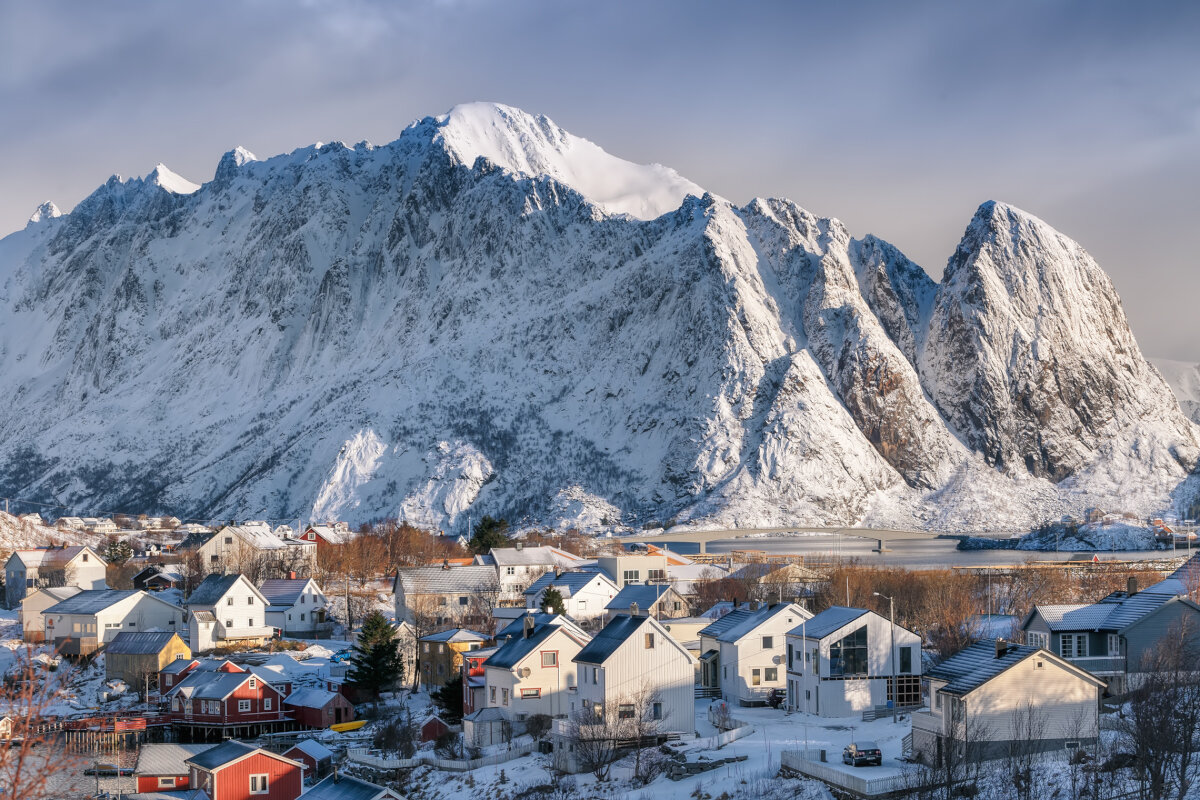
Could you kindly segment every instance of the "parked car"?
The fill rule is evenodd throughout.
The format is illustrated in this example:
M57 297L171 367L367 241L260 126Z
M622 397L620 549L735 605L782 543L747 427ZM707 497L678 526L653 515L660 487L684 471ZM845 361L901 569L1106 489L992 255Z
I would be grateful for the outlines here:
M333 654L330 658L331 663L340 663L349 660L353 655L353 651L349 649L344 649Z
M783 704L786 699L786 690L782 688L773 688L768 692L767 704L772 708L778 708Z
M854 766L867 765L881 765L882 761L881 751L876 743L872 741L851 742L843 751L843 763Z

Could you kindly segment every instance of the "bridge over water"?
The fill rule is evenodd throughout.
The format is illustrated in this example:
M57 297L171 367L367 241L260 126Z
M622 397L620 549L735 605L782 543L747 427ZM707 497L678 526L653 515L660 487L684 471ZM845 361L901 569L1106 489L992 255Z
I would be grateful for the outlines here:
M711 542L774 534L822 534L852 537L875 540L877 552L888 552L887 543L900 540L927 540L954 535L937 532L914 530L841 527L786 526L780 527L722 529L709 529L689 531L673 530L661 534L621 536L616 539L623 543L642 543L651 544L674 543L698 543L700 553L706 553L706 543Z

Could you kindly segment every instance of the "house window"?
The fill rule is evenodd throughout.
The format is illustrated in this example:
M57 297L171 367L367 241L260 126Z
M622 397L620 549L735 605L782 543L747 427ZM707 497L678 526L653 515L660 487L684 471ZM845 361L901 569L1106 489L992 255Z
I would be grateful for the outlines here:
M227 598L227 605L229 606L233 606L234 604L234 598L231 596Z
M579 600L577 603L577 609L582 612L586 610L586 600Z
M305 604L306 600L306 596L301 594L300 598L300 602L301 604Z
M623 581L626 583L637 583L640 579L640 570L625 570L623 573Z
M226 628L233 628L233 620L228 618L225 622Z
M899 654L899 672L902 674L910 674L912 671L912 646L900 647Z
M248 619L247 622L247 627L253 627L254 625L254 620L252 619Z
M468 596L460 596L457 603L461 606L466 606L469 602Z
M302 612L300 615L300 621L305 621L305 613Z
M494 704L496 700L496 687L492 686L493 687L489 687L489 698L490 702Z
M210 563L214 563L212 564L218 563L220 557L216 554L214 554L210 556Z
M595 686L598 682L598 668L594 667L592 669L592 682Z
M677 612L682 610L682 603L676 600L673 604L673 611Z
M228 545L232 545L233 541L233 537L225 537L225 544Z
M257 774L249 776L250 786L250 794L269 794L268 783L268 774Z
M1108 656L1120 656L1120 638L1119 634L1108 634Z
M542 667L557 667L557 651L544 651L542 654Z
M448 601L446 597L439 597L438 601L438 605L440 606L444 606L448 605Z
M263 706L264 710L272 710L272 698L264 698L263 702Z
M793 663L794 648L792 644L787 644L786 651L787 651L786 660L788 670L792 669Z
M887 699L894 702L898 706L903 707L916 706L921 704L920 676L910 675L901 675L887 679Z
M659 569L650 569L648 572L648 581L666 581L666 574L665 570Z
M249 605L253 605L254 603L254 597L250 595L247 599L247 604Z
M440 662L437 666L437 675L441 676L445 674L445 665Z
M1025 633L1026 644L1035 647L1048 649L1049 645L1049 637L1047 633L1030 631Z
M82 559L80 559L84 562L88 562L88 556L87 552L82 554Z
M175 778L172 776L165 777L158 777L158 787L162 788L175 786Z
M1088 656L1087 634L1060 634L1060 655L1065 658L1083 658Z
M645 649L653 649L655 646L655 637L654 633L646 633L644 645Z
M251 704L249 699L238 700L238 712L249 712Z
M778 672L777 668L773 667L771 668L765 668L764 673L764 679L769 682L774 682L778 680Z
M515 568L510 566L506 568L506 575L512 576L515 575Z
M757 686L761 685L761 670L756 668L752 670L752 685Z
M661 702L653 702L651 710L651 718L655 720L663 720L663 708Z
M502 705L507 706L509 703L509 689L504 687L501 691L502 697Z
M634 704L620 704L618 707L618 719L631 719L635 717Z
M521 689L521 699L540 699L540 688Z
M868 667L867 627L863 626L832 645L830 649L830 669L829 673L831 677L867 675Z
M767 650L773 649L773 636L762 636L762 649Z
M252 677L252 678L249 679L249 688L253 690L257 688L256 683L256 679Z

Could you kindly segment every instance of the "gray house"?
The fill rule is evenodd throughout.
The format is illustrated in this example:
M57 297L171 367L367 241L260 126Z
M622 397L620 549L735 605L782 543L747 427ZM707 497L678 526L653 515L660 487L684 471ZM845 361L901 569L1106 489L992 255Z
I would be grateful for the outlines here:
M1172 647L1200 648L1200 605L1180 595L1179 580L1169 579L1137 592L1136 581L1131 578L1127 590L1112 593L1097 603L1082 605L1038 605L1031 610L1021 624L1026 644L1047 649L1105 681L1109 695L1118 696L1137 686L1139 674L1145 670L1149 659L1160 644L1166 642Z

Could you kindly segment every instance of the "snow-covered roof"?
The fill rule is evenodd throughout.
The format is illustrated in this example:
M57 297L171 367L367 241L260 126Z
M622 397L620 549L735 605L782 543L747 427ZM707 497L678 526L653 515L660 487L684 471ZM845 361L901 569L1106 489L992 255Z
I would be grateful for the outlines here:
M628 611L631 605L636 603L640 610L650 609L666 595L672 594L679 598L678 593L668 584L628 584L619 591L608 603L605 607L606 610Z
M289 750L284 752L285 757L293 749L297 749L308 755L319 762L333 758L334 752L315 739L306 738L298 740Z
M329 525L310 525L305 531L311 531L322 539L331 544L340 545L350 540L353 536L348 530L340 527Z
M136 632L122 631L110 642L103 648L106 654L156 655L160 653L177 634L173 631L163 632Z
M926 674L932 679L949 681L941 692L960 696L965 695L1028 658L1036 654L1061 664L1065 663L1049 652L1035 647L1008 643L1003 655L997 657L996 642L985 641L974 644L927 670ZM1101 686L1104 682L1081 670L1081 675Z
M96 614L128 598L143 593L137 590L116 590L104 589L102 590L85 590L46 609L42 614Z
M563 626L546 623L534 626L533 630L528 637L517 635L510 638L491 655L484 664L485 667L492 667L504 669L512 669L556 633L561 631L566 635L570 635L570 631Z
M188 769L184 763L187 759L204 752L216 746L212 744L147 743L142 745L138 753L134 774L138 776L175 776L188 774Z
M617 587L606 574L597 570L574 570L560 573L548 572L540 576L523 594L530 596L535 596L544 589L554 586L560 590L564 599L568 599L592 582L598 579L609 585L615 594Z
M258 595L265 605L269 605L263 595L250 581L239 574L220 575L215 573L208 575L185 601L186 606L215 606L230 591L235 584L244 579L247 586Z
M553 546L542 546L524 547L494 548L489 552L490 561L485 562L483 555L476 557L476 564L491 563L498 567L517 566L521 565L569 568L577 566L586 560Z
M479 565L469 566L427 567L402 568L398 570L397 580L405 594L435 594L468 593L498 589L496 571L493 567Z
M85 550L99 561L102 565L106 563L95 551L86 546L71 546L69 547L53 547L17 550L12 553L28 568L56 568L65 566Z
M390 800L401 796L388 789L348 775L329 775L303 794L303 800Z
M1048 605L1039 605L1034 607L1052 631L1099 630L1117 606L1110 604L1096 604Z
M548 624L565 626L577 635L586 636L583 630L576 621L568 615L555 614L542 612L529 609L527 613L519 615L500 630L495 637L498 642L516 636L522 636L526 619L532 617L535 625Z
M618 614L581 650L573 660L578 663L603 664L631 636L650 621L651 617L640 615L635 617L625 614Z
M308 687L297 690L284 699L284 705L318 709L323 708L338 696L337 693L328 690Z
M475 642L487 641L489 637L484 634L462 628L455 628L434 633L421 637L421 641L441 642L446 643Z
M706 633L703 635L712 636L722 642L732 643L751 633L755 629L774 618L783 614L788 614L797 623L805 619L808 613L799 607L791 603L779 603L769 606L764 606L754 611L749 611L745 616L741 616L730 625L725 625L717 634ZM733 616L732 614L707 627L700 632L709 631L714 625L718 625Z
M263 581L258 588L260 592L267 600L270 606L290 607L296 605L305 588L312 579L308 578L298 578L294 579L268 579Z
M802 625L787 632L793 635L803 635L810 639L821 639L835 632L846 625L869 613L869 610L849 607L833 606L815 615Z

